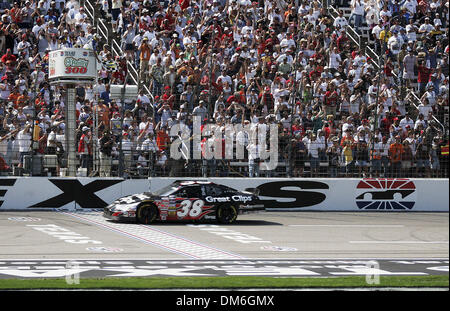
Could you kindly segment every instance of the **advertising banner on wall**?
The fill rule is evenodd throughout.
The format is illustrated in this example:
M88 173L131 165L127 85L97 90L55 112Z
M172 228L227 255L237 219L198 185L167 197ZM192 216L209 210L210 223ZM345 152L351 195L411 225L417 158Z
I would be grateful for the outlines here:
M449 179L410 179L404 178L390 179L386 178L374 179L314 179L248 178L210 178L197 181L208 181L228 186L241 191L248 191L258 193L260 200L269 211L379 211L403 212L416 211L449 211ZM193 180L188 178L158 178L126 180L118 178L61 178L39 177L0 178L0 210L12 210L16 209L29 210L47 209L102 208L122 196L149 191L156 191L178 180Z

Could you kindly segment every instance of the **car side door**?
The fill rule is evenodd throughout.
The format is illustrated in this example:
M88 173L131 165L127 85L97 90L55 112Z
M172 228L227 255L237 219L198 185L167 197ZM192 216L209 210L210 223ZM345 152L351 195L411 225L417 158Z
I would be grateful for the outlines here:
M202 200L202 190L200 185L193 185L191 186L187 186L175 193L176 198L177 196L177 201L180 200L179 206L177 209L177 219L197 219L202 213L204 204L204 200Z

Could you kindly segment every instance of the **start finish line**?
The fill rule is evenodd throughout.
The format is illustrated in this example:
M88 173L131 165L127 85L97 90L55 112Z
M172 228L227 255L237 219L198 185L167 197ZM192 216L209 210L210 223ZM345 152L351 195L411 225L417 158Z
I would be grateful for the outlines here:
M76 274L82 277L115 277L188 276L192 277L201 276L240 276L303 277L369 276L407 276L448 275L449 271L447 259L397 259L364 260L342 259L338 260L320 259L313 260L185 260L99 260L0 260L0 279L12 278L61 278Z

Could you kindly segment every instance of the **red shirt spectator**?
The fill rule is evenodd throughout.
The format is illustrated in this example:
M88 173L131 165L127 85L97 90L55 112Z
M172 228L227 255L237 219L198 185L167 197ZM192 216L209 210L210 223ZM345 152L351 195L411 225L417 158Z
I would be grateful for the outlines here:
M420 83L426 83L429 81L432 70L432 69L427 67L420 64L418 66L418 80L416 80Z
M336 42L336 44L338 48L339 52L342 52L344 46L347 42L348 41L348 37L346 35L344 30L338 38Z
M156 142L159 149L159 150L163 151L166 150L170 143L170 138L166 131L166 130L163 129L159 131L158 130Z
M190 0L179 0L179 4L182 11L183 10L187 9L190 5Z
M3 55L1 59L2 63L5 64L8 62L6 61L16 62L16 56L12 54L10 49L7 49L6 54Z
M337 102L337 101L339 97L336 91L336 90L332 89L334 90L328 90L325 94L325 102L327 106L336 106Z

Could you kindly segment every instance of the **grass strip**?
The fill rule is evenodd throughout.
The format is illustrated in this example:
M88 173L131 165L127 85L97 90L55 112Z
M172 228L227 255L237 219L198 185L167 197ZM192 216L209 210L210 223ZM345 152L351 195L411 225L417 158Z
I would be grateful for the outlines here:
M164 278L160 277L138 278L80 278L79 284L68 284L64 278L52 279L0 279L0 289L111 289L172 289L195 288L223 289L268 288L309 288L320 287L324 288L343 287L362 287L366 288L375 287L449 287L449 276L380 276L380 284L367 284L365 276L337 277L303 278L245 277L234 276L228 277L170 277Z

